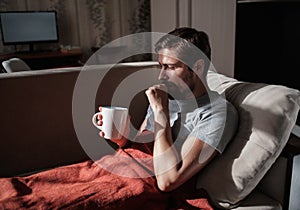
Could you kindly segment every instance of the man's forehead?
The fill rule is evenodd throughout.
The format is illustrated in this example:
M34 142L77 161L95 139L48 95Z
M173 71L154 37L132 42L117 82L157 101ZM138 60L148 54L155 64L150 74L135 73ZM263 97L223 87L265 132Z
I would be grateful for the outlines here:
M159 63L161 64L165 64L172 65L181 64L182 62L176 58L168 56L161 54L159 54L158 59Z
M158 58L159 62L169 64L175 64L180 62L180 61L174 52L174 51L167 49L163 49L158 52Z
M160 50L159 49L158 54L161 55L175 59L179 59L177 57L177 52L176 54L175 50L170 49L166 48L164 48Z

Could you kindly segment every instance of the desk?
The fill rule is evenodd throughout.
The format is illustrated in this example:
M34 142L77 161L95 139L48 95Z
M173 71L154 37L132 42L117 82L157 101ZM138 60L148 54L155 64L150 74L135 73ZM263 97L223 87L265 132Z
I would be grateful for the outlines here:
M0 62L15 57L17 57L23 60L34 70L42 69L55 68L66 67L77 66L81 66L82 52L78 51L74 52L70 51L71 52L49 51L45 52L45 51L41 52L33 52L15 53L1 54L0 57Z

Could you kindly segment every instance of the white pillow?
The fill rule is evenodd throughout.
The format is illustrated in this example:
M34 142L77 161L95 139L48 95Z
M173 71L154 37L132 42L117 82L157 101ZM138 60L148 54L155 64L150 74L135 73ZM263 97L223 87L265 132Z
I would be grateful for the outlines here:
M292 129L295 124L300 104L300 95L299 91L288 87L276 85L270 85L258 83L248 83L239 81L211 71L208 72L208 81L209 87L221 93L225 93L227 99L237 108L239 115L239 127L236 135L225 150L223 154L219 156L206 167L199 175L197 188L204 188L210 196L213 205L223 208L231 208L235 206L253 190L280 154L288 139Z

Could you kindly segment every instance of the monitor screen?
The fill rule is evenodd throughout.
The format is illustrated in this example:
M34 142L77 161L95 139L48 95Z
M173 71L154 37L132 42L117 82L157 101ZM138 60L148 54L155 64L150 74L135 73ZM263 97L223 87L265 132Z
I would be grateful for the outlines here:
M2 36L3 43L4 45L13 44L21 44L41 42L57 42L58 38L57 19L55 11L41 11L37 12L27 11L21 12L0 12L0 16Z

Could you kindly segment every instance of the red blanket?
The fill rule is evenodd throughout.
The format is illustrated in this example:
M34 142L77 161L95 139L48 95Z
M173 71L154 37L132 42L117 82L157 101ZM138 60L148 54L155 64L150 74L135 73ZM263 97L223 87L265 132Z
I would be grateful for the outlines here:
M178 189L169 193L165 193L158 190L153 172L153 167L151 159L152 154L150 146L145 144L140 144L132 148L120 149L113 155L106 156L95 162L91 160L72 165L64 166L24 177L0 178L0 209L99 209L120 210L127 209L134 210L185 209L202 209L209 210L213 209L209 203L205 192L195 190L195 179L192 179L187 183ZM140 160L145 157L144 161Z

